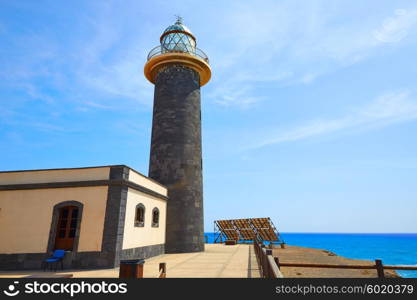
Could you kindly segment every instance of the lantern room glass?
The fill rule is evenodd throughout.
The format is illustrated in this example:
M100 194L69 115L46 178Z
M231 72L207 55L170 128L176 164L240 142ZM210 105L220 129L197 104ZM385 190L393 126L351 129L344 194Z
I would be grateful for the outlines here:
M178 20L174 25L169 26L164 32L164 35L161 41L162 52L166 53L169 52L181 52L186 53L195 54L196 43L189 29L185 26Z

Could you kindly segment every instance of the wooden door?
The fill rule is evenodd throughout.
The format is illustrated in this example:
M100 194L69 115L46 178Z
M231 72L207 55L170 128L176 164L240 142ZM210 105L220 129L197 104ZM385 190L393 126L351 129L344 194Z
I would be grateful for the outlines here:
M73 250L74 241L77 228L79 213L79 209L75 206L65 206L60 209L56 233L55 244L54 249Z

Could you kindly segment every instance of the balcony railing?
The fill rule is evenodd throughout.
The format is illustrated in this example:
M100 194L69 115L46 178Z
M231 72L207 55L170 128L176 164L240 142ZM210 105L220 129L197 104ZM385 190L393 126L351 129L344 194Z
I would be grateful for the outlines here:
M209 61L208 57L202 50L198 48L194 48L191 51L187 50L182 51L178 50L166 49L166 48L159 45L151 50L148 55L147 60L149 60L154 57L165 54L170 53L185 53L199 58L203 60L207 63L209 63Z

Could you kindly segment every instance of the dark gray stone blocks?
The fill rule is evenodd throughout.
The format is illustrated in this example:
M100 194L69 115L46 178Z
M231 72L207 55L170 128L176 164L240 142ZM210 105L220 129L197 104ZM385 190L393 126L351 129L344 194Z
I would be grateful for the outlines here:
M155 87L149 177L168 187L167 220L165 252L169 253L190 252L204 251L203 204L202 169L201 125L200 80L198 72L183 66L173 64L160 70L155 79Z
M160 244L156 245L153 245L141 247L127 249L123 249L121 252L120 259L122 260L135 259L144 259L163 254L165 253L164 246L164 244Z

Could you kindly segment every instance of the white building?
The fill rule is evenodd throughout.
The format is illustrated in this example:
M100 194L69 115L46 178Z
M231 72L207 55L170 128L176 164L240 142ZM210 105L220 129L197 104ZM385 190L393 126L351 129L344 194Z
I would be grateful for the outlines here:
M104 267L109 268L118 266L121 259L146 258L164 253L166 217L167 188L124 165L98 167L0 172L0 269L39 269L43 260L55 249L66 249L67 253L64 261L65 267L78 268Z

